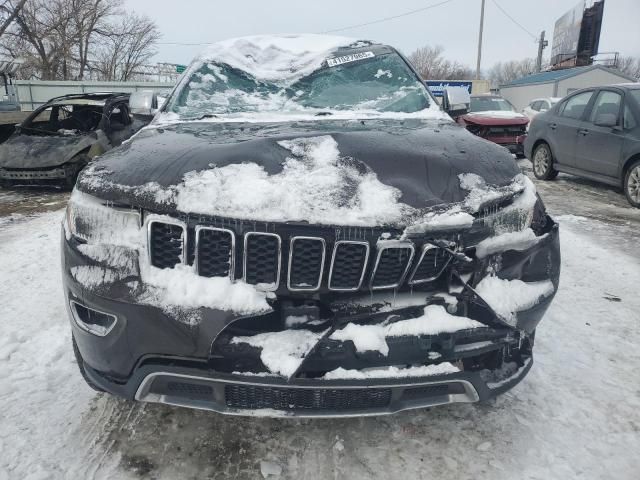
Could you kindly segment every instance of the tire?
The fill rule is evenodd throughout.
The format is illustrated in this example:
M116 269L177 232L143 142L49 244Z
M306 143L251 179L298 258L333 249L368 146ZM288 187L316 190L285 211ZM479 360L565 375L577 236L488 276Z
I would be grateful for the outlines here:
M556 178L559 172L553 168L553 156L547 143L541 143L534 151L532 157L533 172L536 178L543 180L552 180Z
M75 339L72 335L72 343L74 355L79 369L82 376L84 380L90 388L98 392L103 392L105 391L92 382L87 375L84 366L84 361L82 358L76 343Z
M640 160L635 161L627 171L624 180L624 190L626 198L631 205L636 208L640 208Z

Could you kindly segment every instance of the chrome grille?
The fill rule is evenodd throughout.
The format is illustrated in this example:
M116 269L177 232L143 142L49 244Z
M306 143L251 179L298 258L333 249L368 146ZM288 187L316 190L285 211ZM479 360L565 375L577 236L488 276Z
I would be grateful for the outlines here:
M147 220L148 252L150 264L158 268L172 268L176 265L185 262L186 256L187 232L186 225L179 221L162 217L162 220L151 217Z
M325 239L317 237L292 237L290 243L290 247L288 269L288 281L287 285L290 291L314 291L319 289L321 285L325 260Z
M336 291L356 291L361 287L366 271L369 255L370 247L368 242L343 240L335 243L332 257L328 285L328 289Z
M201 226L197 226L195 230L196 235L195 260L196 271L199 275L207 277L224 277L228 276L233 277L234 272L235 244L235 235L233 231L227 229Z
M422 247L420 256L407 282L412 285L424 283L436 280L442 273L452 259L452 254L443 249L431 244L426 244Z
M401 285L411 264L414 254L414 246L410 243L405 243L395 242L390 245L382 245L378 247L378 251L373 273L371 277L370 284L371 289L384 289L395 288Z
M243 269L244 281L249 284L255 285L259 285L262 290L272 291L278 288L280 281L281 255L281 241L280 236L276 234L255 232L250 232L245 234L244 241L244 262Z

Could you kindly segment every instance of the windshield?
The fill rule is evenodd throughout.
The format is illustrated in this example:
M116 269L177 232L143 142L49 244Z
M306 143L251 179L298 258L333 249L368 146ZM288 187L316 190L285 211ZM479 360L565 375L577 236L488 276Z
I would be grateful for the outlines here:
M366 111L414 113L429 107L429 99L426 89L402 58L397 53L388 53L319 69L288 86L276 81L258 80L246 72L221 63L207 62L200 67L171 99L166 111L176 113L185 119L195 119L210 115L221 115L239 113L284 113L307 112L319 114L329 114L333 111Z
M470 104L470 112L497 111L514 111L513 106L509 102L502 98L498 97L472 97Z

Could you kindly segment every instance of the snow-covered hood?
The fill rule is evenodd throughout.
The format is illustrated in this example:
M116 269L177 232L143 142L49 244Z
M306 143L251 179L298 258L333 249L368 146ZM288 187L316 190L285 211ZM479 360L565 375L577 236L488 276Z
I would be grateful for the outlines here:
M466 114L461 117L466 123L474 123L474 124L491 126L496 125L526 125L529 121L528 117L520 113L513 111L483 111L481 112L474 112Z
M458 125L447 122L413 120L323 121L264 124L222 123L186 123L157 128L147 128L121 147L107 153L80 175L78 189L104 199L167 213L180 212L264 221L305 221L311 223L342 225L370 225L397 224L417 211L463 202L469 193L460 180L460 175L474 173L490 186L509 186L520 172L513 158L502 148L477 138Z
M31 169L55 167L66 163L79 153L88 148L97 140L90 134L40 136L23 134L13 136L0 146L0 168L22 168Z

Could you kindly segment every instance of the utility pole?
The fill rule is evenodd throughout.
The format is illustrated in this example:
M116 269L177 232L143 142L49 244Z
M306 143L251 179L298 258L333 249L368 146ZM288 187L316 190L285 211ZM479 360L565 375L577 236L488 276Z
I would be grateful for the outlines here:
M480 25L479 30L478 50L477 59L476 75L476 79L480 79L481 57L482 46L483 26L484 18L485 0L482 0L481 5Z
M538 47L538 52L536 64L536 72L541 72L542 62L543 51L548 45L548 41L545 40L545 31L542 31L540 35Z

